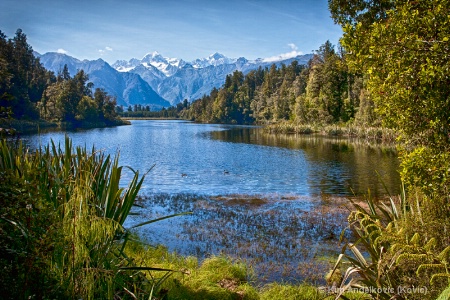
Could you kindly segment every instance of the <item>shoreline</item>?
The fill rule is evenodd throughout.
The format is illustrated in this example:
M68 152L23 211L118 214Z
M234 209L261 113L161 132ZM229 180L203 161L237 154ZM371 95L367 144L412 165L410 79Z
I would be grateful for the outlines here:
M263 128L264 132L271 134L304 135L318 134L327 137L338 137L366 141L370 143L377 143L391 145L396 145L399 135L395 130L378 126L368 126L349 124L345 125L341 124L326 125L314 124L294 124L286 122L280 122L282 123L270 124L250 124L251 126L258 126ZM124 120L173 120L188 121L200 124L212 124L235 125L248 126L249 124L209 123L193 121L188 119L169 117L160 118L156 117L120 117Z
M40 120L35 121L25 120L18 120L14 119L9 122L8 126L19 134L38 133L42 130L69 130L86 129L103 128L119 126L130 125L132 124L127 120L121 119L114 122L110 124L106 124L105 122L82 122L78 123L60 122L51 122Z

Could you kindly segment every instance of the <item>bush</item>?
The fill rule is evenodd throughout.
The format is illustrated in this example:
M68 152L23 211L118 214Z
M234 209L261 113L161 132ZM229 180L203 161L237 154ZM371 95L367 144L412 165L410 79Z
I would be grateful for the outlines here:
M372 199L368 198L368 209L354 202L355 211L349 216L349 227L356 238L356 242L347 244L339 258L336 264L335 271L340 263L350 264L343 277L341 287L343 291L351 287L359 288L361 285L367 288L373 296L380 299L435 299L448 285L450 275L448 262L450 257L450 217L448 205L441 205L447 201L437 194L432 197L426 195L420 189L416 188L415 192L407 196L405 190L402 196L395 199L391 198L388 203L375 203Z
M450 185L450 152L446 151L434 150L430 148L422 146L417 148L410 152L403 155L401 166L402 167L401 174L402 178L407 186L414 187L418 187L428 195L437 194L450 197L450 193L449 189Z

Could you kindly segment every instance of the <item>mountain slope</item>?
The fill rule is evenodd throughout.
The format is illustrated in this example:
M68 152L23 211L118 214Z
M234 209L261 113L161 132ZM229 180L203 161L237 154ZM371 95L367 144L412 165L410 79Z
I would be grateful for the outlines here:
M141 60L134 58L128 61L122 60L115 62L112 66L100 59L93 61L86 60L82 61L64 54L54 53L47 53L43 55L38 55L44 67L57 73L67 64L70 74L75 75L78 70L82 69L89 75L90 81L94 83L95 87L100 87L117 98L118 105L128 106L136 104L149 105L153 108L167 107L181 102L186 99L191 102L211 92L212 88L219 88L224 84L226 76L236 71L240 71L246 74L252 70L269 67L275 63L278 67L283 64L288 65L295 60L302 64L307 64L313 54L302 55L292 58L275 60L259 59L251 61L244 58L230 59L219 53L215 53L206 58L197 59L189 64L180 59L164 57L157 52L146 54Z
M165 58L157 52L144 56L143 60L132 59L128 62L124 61L119 61L112 65L115 68L120 71L126 71L137 74L142 78L162 97L174 105L186 99L192 101L210 93L212 89L221 87L225 81L226 76L236 71L240 71L245 74L260 67L265 68L275 64L279 67L283 64L287 65L295 60L302 64L307 64L311 58L312 54L303 55L288 59L276 61L269 61L261 59L250 61L242 57L238 59L230 59L221 54L217 53L213 54L206 58L194 60L192 63L186 63L182 60Z
M94 88L103 88L109 94L117 98L117 104L127 106L137 104L148 105L155 109L171 106L170 104L156 93L147 82L142 79L139 75L132 73L120 72L113 68L107 63L101 59L92 61L86 60L81 61L67 55L58 53L47 53L39 56L41 62L45 68L57 73L67 64L71 76L75 75L81 69L85 71L89 76L89 81L94 83Z
M173 104L179 103L186 99L190 102L199 98L206 94L209 94L214 87L218 88L224 84L226 75L233 73L237 69L235 64L225 64L217 66L210 66L202 68L195 68L191 65L188 64L177 72L172 76L165 79L158 87L158 93L164 98L169 100Z

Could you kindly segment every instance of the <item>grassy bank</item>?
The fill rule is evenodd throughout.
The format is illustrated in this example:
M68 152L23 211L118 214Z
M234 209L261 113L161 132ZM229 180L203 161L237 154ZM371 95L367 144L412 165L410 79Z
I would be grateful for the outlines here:
M174 273L160 284L156 299L191 299L206 300L229 299L268 300L278 299L295 300L320 300L331 300L336 297L331 292L331 288L324 287L320 288L306 283L294 284L287 284L275 283L259 286L254 284L252 268L238 260L234 260L225 256L212 256L207 258L200 263L196 257L190 256L181 256L170 252L162 246L154 247L147 247L139 243L132 243L128 248L130 255L143 265L150 265L182 271ZM360 293L345 293L349 299L371 299L366 295ZM161 278L162 274L150 272L148 277Z
M16 131L21 133L26 132L36 132L42 129L56 129L58 128L58 124L41 120L37 121L17 120L14 119L9 122L8 127L12 128Z
M328 136L344 137L367 140L371 142L395 143L398 135L395 131L387 128L378 127L360 126L351 124L333 125L313 125L295 124L288 122L279 123L268 125L264 127L264 131L271 133L294 134L311 134L315 133Z

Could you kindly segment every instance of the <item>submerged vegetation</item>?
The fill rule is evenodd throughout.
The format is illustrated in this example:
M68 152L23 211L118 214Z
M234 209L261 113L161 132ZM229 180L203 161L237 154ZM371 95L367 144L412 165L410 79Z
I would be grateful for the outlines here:
M297 196L265 195L248 195L204 196L189 194L158 194L144 197L141 203L142 207L133 211L137 213L128 219L131 224L147 219L153 219L163 215L179 213L185 211L193 211L191 215L166 221L154 225L155 231L139 230L138 234L143 240L153 244L165 244L171 250L183 255L192 255L201 260L206 259L211 254L221 254L244 262L253 268L254 276L253 281L259 285L274 282L306 282L310 284L325 284L324 274L333 267L332 258L338 255L338 242L341 231L345 228L348 210L341 206L346 202L336 197L301 198Z

